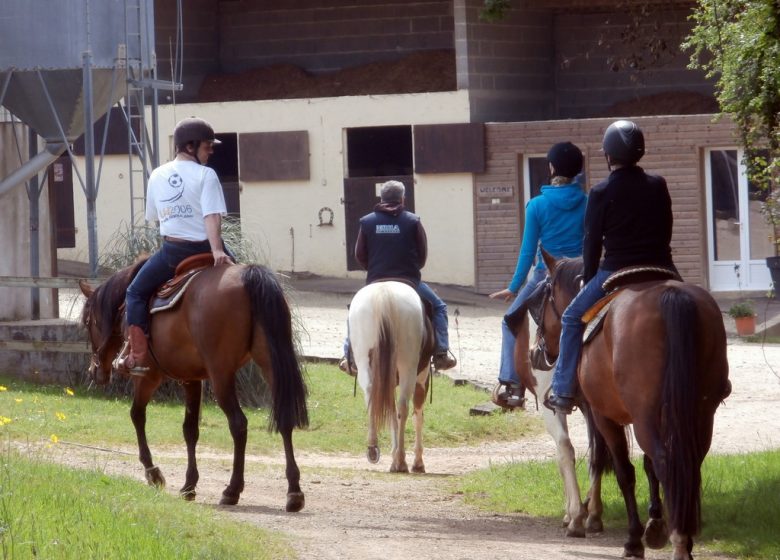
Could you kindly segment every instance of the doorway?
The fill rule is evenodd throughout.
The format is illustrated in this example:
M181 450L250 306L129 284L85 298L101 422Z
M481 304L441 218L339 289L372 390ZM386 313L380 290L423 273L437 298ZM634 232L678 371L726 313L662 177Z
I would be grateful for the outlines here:
M705 151L705 171L708 238L709 286L711 291L767 290L770 285L770 277L765 258L773 254L768 235L768 227L761 213L760 191L748 180L743 159L743 150L735 148L712 148Z
M379 200L379 186L390 179L402 182L405 187L405 208L414 213L414 193L412 137L412 126L387 126L385 127L364 127L347 129L345 141L346 147L344 190L346 258L348 271L362 270L354 255L354 249L359 229L359 218L371 212Z

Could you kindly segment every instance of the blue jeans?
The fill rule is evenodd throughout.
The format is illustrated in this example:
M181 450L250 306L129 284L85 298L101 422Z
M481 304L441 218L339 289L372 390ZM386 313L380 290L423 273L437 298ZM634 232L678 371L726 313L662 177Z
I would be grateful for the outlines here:
M433 308L433 316L432 320L435 339L435 354L446 353L449 348L448 326L447 305L426 283L421 281L417 287L417 291L420 296L431 304Z
M515 336L513 335L506 322L502 320L501 328L502 330L502 341L499 374L498 379L501 383L509 383L520 384L520 380L515 368L514 359ZM531 276L520 290L512 303L507 310L506 315L510 314L516 310L523 304L539 283L545 279L547 272L546 268L534 268Z
M419 295L433 306L433 325L435 341L435 354L448 352L449 347L447 306L445 302L440 298L436 294L428 285L421 281L417 287L417 291ZM344 356L350 356L350 342L348 336L343 343Z
M125 298L127 318L127 324L139 326L148 334L149 328L149 314L148 310L149 300L160 285L173 278L177 266L186 258L199 253L212 253L208 240L200 242L188 242L184 243L164 241L161 248L150 257L140 269L128 287ZM225 252L235 260L233 255L225 246Z
M571 302L563 313L561 321L562 325L559 354L552 380L552 393L557 396L566 397L575 397L577 382L577 370L582 350L582 339L585 328L582 318L583 314L595 303L606 294L601 285L612 272L599 268L595 276L588 282Z

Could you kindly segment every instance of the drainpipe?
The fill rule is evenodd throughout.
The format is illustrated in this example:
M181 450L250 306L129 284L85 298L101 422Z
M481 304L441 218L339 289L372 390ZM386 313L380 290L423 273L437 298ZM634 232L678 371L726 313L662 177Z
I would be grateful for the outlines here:
M6 177L0 183L0 197L17 186L24 183L57 159L67 148L66 143L49 143L44 151L39 153L29 160L23 165Z

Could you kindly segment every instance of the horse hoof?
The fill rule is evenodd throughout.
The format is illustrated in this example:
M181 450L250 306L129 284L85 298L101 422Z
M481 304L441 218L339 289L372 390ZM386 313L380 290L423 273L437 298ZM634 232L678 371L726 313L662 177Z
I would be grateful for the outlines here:
M587 534L588 533L599 533L603 532L604 528L603 523L601 519L596 517L588 517L585 524Z
M644 537L646 546L652 549L661 549L667 544L669 537L669 532L666 523L663 519L652 518L648 520L645 528Z
M146 469L145 472L145 478L148 484L156 487L159 489L164 489L166 484L165 479L158 466L153 466Z
M389 472L394 473L403 473L408 474L409 470L408 465L405 464L397 465L394 464L390 466Z
M567 527L566 534L566 538L586 538L586 532L584 528L573 528Z
M379 462L380 456L380 451L378 446L368 446L367 451L367 458L370 463L375 464Z
M196 491L193 489L184 489L184 488L179 491L181 497L186 501L194 501L196 497Z
M305 502L305 498L303 492L291 492L287 494L286 512L297 512L303 509Z
M423 464L418 464L420 465L413 465L412 470L413 473L423 474L426 472Z
M236 505L239 500L239 495L231 495L223 493L221 499L219 503L221 505Z
M627 544L624 547L623 558L634 558L643 559L645 555L644 554L644 548L641 543L634 546Z

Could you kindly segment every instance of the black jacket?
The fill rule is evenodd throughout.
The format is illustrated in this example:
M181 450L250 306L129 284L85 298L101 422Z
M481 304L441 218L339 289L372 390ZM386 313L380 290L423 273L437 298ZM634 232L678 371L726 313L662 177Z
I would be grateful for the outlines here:
M367 284L380 279L399 278L410 281L417 285L421 279L420 269L424 266L427 256L427 238L419 216L405 210L402 204L379 203L374 212L361 218L360 227L355 249L356 259L367 272Z
M652 265L673 268L670 245L672 234L673 217L670 197L664 177L646 174L640 166L630 166L614 170L606 180L593 187L589 194L584 223L585 236L583 245L584 279L587 283L594 275L598 269L603 247L604 257L601 267L606 270L615 271L628 266L639 265Z

